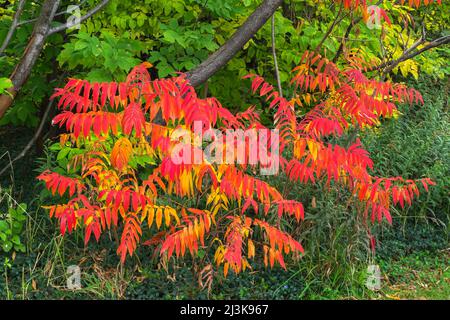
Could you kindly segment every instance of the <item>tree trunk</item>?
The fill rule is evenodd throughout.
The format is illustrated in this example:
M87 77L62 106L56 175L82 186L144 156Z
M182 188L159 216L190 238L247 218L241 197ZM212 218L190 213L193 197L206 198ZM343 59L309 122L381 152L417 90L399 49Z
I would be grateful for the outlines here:
M61 0L46 0L42 6L40 15L37 20L30 39L23 55L20 61L14 70L10 77L13 84L13 86L9 91L12 96L6 95L0 95L0 118L2 118L7 109L11 106L13 99L17 93L25 83L31 73L32 69L42 50L52 21Z

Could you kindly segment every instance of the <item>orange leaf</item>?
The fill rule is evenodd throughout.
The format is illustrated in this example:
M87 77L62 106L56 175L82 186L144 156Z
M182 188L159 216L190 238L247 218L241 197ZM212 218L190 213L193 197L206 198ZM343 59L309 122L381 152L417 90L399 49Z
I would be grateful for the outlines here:
M112 164L116 169L121 170L128 164L130 156L132 153L133 149L131 142L126 138L120 138L115 144L112 150L110 159Z

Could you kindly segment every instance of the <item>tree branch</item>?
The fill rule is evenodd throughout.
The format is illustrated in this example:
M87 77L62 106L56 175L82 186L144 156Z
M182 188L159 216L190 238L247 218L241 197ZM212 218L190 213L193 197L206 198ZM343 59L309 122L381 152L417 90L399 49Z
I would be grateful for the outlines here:
M361 16L355 19L352 19L349 25L346 30L339 47L333 59L332 60L333 63L337 63L336 62L342 53L345 45L346 40L347 41L354 26L358 24L359 22L363 20L363 18ZM380 0L374 5L376 6L380 6L383 2L385 0Z
M194 69L187 73L187 78L193 86L197 86L203 83L213 75L232 59L237 53L256 33L274 13L283 2L283 0L265 0L248 18L245 22L233 35L225 44Z
M444 36L434 40L428 43L427 45L420 49L415 51L413 50L421 44L421 42L417 42L413 44L410 48L403 52L403 54L397 59L386 62L368 69L366 72L369 72L384 69L383 73L387 74L395 68L399 64L404 61L411 59L418 55L422 54L424 52L436 47L446 44L450 42L450 36Z
M345 33L343 37L342 38L340 45L333 59L331 60L335 63L338 59L342 53L344 48L345 43L348 39L350 35L351 31L354 26L355 25L359 23L362 19L363 18L359 17L356 19L352 20L347 28Z
M76 22L67 23L55 28L49 28L55 16L61 0L46 0L42 5L40 14L34 26L33 32L23 55L10 77L14 87L8 90L10 95L6 94L0 95L0 118L2 118L6 111L12 104L14 98L18 92L26 82L42 50L48 36L52 34L69 28L87 19L104 7L110 0L104 0L94 8L88 12Z
M12 103L14 97L28 79L32 69L42 50L46 39L50 24L60 4L60 0L47 0L43 3L40 14L34 27L33 32L23 55L18 64L9 78L10 78L13 84L13 88L9 89L11 95L0 95L0 117L1 119L8 108L9 108Z
M33 18L33 19L26 20L24 21L20 21L17 25L17 27L30 23L34 22L38 19L37 18ZM53 16L55 17L59 16L69 13L66 11L60 11ZM76 6L80 6L86 2L88 0L83 0Z
M18 6L17 10L14 15L12 23L8 32L0 48L0 56L1 56L11 40L12 37L16 29L19 24L19 20L24 8L25 2L25 0L20 0Z
M4 174L10 167L12 167L13 163L24 157L28 152L34 144L40 135L44 127L47 118L51 109L53 103L52 99L48 104L46 108L45 112L37 129L33 137L32 138L21 152L3 168L0 172L0 176Z
M279 71L279 70L276 53L276 49L275 32L275 14L272 15L271 24L272 52L274 63L275 75L277 83L279 93L281 97L283 96Z
M346 15L343 15L341 18L341 14L343 9L343 1L340 6L339 10L334 20L323 37L320 42L316 47L314 51L314 55L318 55L317 54L322 46L323 44L332 32L335 26L339 23L344 19Z
M52 28L48 31L47 36L57 33L70 28L86 20L99 11L108 4L110 0L104 0L101 2L95 7L89 11L84 15L78 19L70 23L66 23L57 27Z

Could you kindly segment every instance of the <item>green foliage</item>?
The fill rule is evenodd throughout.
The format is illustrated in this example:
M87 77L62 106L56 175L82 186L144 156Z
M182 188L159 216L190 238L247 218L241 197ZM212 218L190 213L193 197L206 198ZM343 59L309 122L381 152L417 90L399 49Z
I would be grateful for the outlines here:
M88 80L98 82L115 80L118 81L123 81L128 71L140 61L135 57L140 54L144 48L139 41L129 39L129 34L127 33L117 37L110 33L105 31L98 36L92 35L82 32L80 32L72 38L72 41L66 44L57 59L62 67L66 65L69 70L73 70L80 66L85 70L91 70L86 76Z
M10 124L18 126L23 125L31 128L37 126L39 122L39 111L43 103L47 103L46 98L48 98L48 94L52 89L54 83L47 81L48 72L52 72L48 65L38 64L32 74L32 75L19 94L14 100L14 107L9 109L8 110L5 115L0 121L0 126L3 125Z
M34 126L38 123L38 110L42 108L41 104L58 84L68 77L81 77L93 81L121 80L134 65L141 61L151 61L158 71L153 75L161 78L180 72L189 71L204 60L220 46L224 44L261 2L260 0L231 0L215 1L193 0L146 0L137 2L130 0L112 0L105 8L83 23L79 30L69 30L64 37L60 34L53 35L49 38L32 75L6 116L0 120L0 125L8 124ZM286 2L275 14L275 29L276 45L280 75L283 87L287 87L290 72L300 59L299 52L315 49L334 20L338 9L328 1L302 0L292 0ZM388 54L395 57L401 54L397 39L398 33L408 34L408 45L417 40L422 32L415 26L424 21L430 38L448 34L449 18L449 3L443 2L442 7L429 6L413 9L385 2L392 22L392 26L384 25L384 31L369 28L362 22L355 25L346 46L346 53L356 50L370 60L378 61L381 57L380 34L385 33L383 42ZM198 88L206 94L215 96L228 107L241 106L248 96L248 88L239 84L238 77L255 72L274 84L274 65L271 53L271 27L269 21L223 69L208 81L207 88ZM426 73L442 78L449 74L448 57L448 47L432 50L399 65L392 72L417 78L419 73ZM19 26L6 52L6 57L0 57L2 76L8 75L13 69L25 48L33 26L32 22ZM321 52L328 58L333 57L354 14L349 14L337 25L322 46ZM0 41L7 35L17 1L6 1L0 20ZM27 2L21 20L34 19L38 14L40 7L37 3ZM96 0L80 1L82 13L97 4ZM404 30L404 17L408 13L417 23L409 22ZM67 16L60 16L61 22Z
M396 299L417 299L448 300L450 297L450 284L448 280L450 277L450 271L448 264L450 257L447 252L443 251L439 254L434 251L428 251L424 250L413 254L396 258L389 260L380 260L380 266L384 272L386 278L389 280L390 286L386 285L383 291L387 298Z
M448 224L450 220L450 202L448 197L450 182L450 146L449 135L450 121L448 111L448 94L449 90L448 83L426 77L416 87L423 94L425 105L411 107L404 105L399 109L405 113L397 119L389 119L378 130L365 132L362 137L375 162L380 164L376 169L375 174L380 176L399 175L410 178L427 176L432 178L437 184L426 197L421 198L410 208L399 215L414 217L420 220L427 219L433 219L441 224ZM381 151L381 146L390 146Z
M0 213L0 248L6 253L12 250L21 252L25 252L25 246L21 242L20 237L25 223L27 218L26 215L27 206L24 202L15 207L9 207L8 211L4 213Z
M438 252L446 249L449 241L447 229L443 226L435 223L430 223L426 221L415 221L412 219L408 219L403 221L396 221L393 226L398 230L394 233L391 229L383 228L377 235L380 244L377 250L377 258L387 261L394 259L398 259L413 254L427 251L430 252Z
M11 88L13 85L10 79L6 78L0 78L0 94L7 94L9 93L7 89Z
M60 77L66 75L57 69L54 62L61 49L64 39L61 34L54 34L48 38L47 43L42 52L28 80L14 100L14 104L0 121L0 126L9 124L16 125L23 125L29 127L35 127L38 125L40 116L38 111L42 108L42 104L47 104L47 100L57 82L56 75ZM3 56L0 57L0 76L10 76L25 50L33 29L33 23L26 23L21 25L16 29L9 45L6 49ZM0 0L0 34L0 42L1 44L10 27L12 20L18 1L8 1L4 4ZM36 2L26 1L24 10L21 16L21 21L25 21L33 19L38 16L40 8L40 4Z
M157 66L159 77L164 77L174 72L190 70L204 59L212 52L218 48L218 44L215 38L217 36L227 39L229 35L221 35L213 29L214 21L221 19L222 23L229 24L229 19L237 27L238 25L232 20L239 13L248 13L242 9L237 0L215 1L186 0L168 1L143 1L139 3L128 1L111 1L104 11L82 25L80 32L86 32L90 34L107 31L124 38L135 39L141 43L148 55L149 60Z

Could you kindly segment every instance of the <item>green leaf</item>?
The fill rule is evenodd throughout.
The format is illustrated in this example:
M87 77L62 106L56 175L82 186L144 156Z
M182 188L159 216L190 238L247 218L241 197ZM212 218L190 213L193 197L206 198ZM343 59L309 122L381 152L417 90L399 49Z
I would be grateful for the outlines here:
M21 238L17 235L15 235L11 238L11 242L17 245L20 245L21 244L20 239Z
M197 256L201 259L205 256L206 252L204 250L200 249L199 249L197 253Z
M8 91L6 90L10 88L14 85L10 79L6 78L0 78L0 94L3 94Z
M87 79L88 80L92 82L109 82L113 80L113 78L112 74L108 71L104 69L94 69L88 73L86 77Z
M8 241L7 241L2 244L2 248L5 252L9 252L12 248L13 246L12 242Z
M66 148L62 149L58 154L57 157L57 161L60 161L61 159L65 159L70 151L71 151L71 148Z
M2 220L0 220L0 232L3 232L9 229L9 226L7 222Z
M180 42L180 35L176 32L173 30L167 29L169 30L164 31L163 34L164 40L170 43Z

